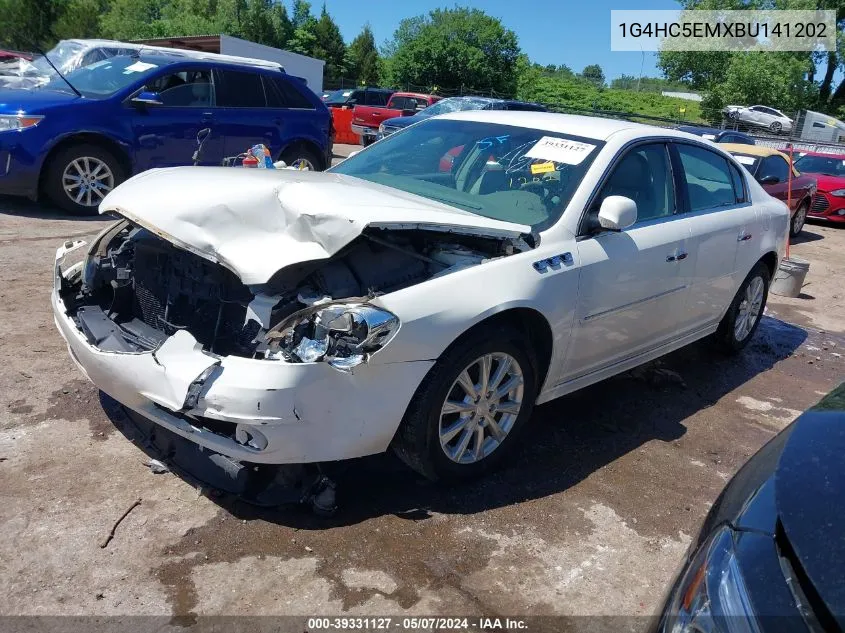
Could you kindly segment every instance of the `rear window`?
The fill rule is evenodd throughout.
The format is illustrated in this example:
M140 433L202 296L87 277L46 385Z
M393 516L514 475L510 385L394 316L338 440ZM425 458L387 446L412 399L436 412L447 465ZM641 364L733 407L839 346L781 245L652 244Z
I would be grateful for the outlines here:
M230 70L216 70L219 80L215 87L218 107L236 107L259 108L267 107L261 75L254 73Z
M271 77L264 75L263 79L267 100L268 107L281 108L314 109L315 107L294 85L281 77Z

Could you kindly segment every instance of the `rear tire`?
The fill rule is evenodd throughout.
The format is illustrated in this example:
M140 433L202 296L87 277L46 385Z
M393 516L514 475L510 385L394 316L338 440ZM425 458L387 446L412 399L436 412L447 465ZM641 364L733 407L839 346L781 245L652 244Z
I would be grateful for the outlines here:
M532 413L537 389L537 374L536 361L527 337L517 330L506 327L483 331L477 330L458 342L440 357L419 386L394 438L392 446L400 458L413 469L433 481L451 482L481 476L497 466L508 456L516 445L519 434ZM476 400L464 387L468 382L478 392ZM488 380L482 380L482 371L485 367ZM495 392L510 388L501 397Z
M727 354L735 354L741 351L749 342L755 333L763 314L767 300L770 280L770 274L767 266L762 262L758 262L740 286L737 293L718 327L713 339L719 348Z
M97 145L85 143L80 143L59 150L45 167L44 192L53 203L62 209L74 215L97 215L99 204L107 193L126 179L126 172L118 159L109 151Z
M778 121L775 121L771 123L769 127L770 131L776 134L780 132L782 129L782 123Z
M312 150L307 147L299 145L296 145L287 149L282 153L281 158L288 167L295 167L299 169L311 171L321 171L324 169L323 162Z
M809 203L805 201L798 206L790 224L790 237L794 238L799 235L806 221L807 214Z

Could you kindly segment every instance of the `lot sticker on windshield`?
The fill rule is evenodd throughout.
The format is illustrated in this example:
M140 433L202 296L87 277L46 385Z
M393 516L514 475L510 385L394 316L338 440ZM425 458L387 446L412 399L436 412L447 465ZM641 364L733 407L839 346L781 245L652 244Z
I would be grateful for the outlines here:
M123 74L128 74L136 72L143 72L158 66L155 64L138 61L131 65L126 67Z
M757 159L751 156L735 155L736 160L743 165L753 165Z
M556 167L554 162L544 162L542 163L534 163L530 166L530 170L532 174L537 174L546 173L550 172L555 171Z
M553 137L543 136L525 155L526 157L543 159L550 161L572 165L578 165L586 158L595 147L594 145L581 142Z

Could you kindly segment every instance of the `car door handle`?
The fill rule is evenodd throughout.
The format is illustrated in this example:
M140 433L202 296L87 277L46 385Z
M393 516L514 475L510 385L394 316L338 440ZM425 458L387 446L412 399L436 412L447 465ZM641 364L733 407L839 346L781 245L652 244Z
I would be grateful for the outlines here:
M752 234L748 233L741 233L736 240L740 242L745 241L752 239Z
M211 112L204 112L201 117L201 121L204 122L209 122L213 120L213 113Z

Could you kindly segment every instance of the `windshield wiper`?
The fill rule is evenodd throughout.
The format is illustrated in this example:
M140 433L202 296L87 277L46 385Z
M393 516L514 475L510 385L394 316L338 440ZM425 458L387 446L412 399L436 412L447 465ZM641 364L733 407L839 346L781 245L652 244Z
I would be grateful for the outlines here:
M35 48L36 52L38 52L42 55L45 60L58 75L71 89L79 98L83 96L71 83L58 69L44 52L38 48Z

